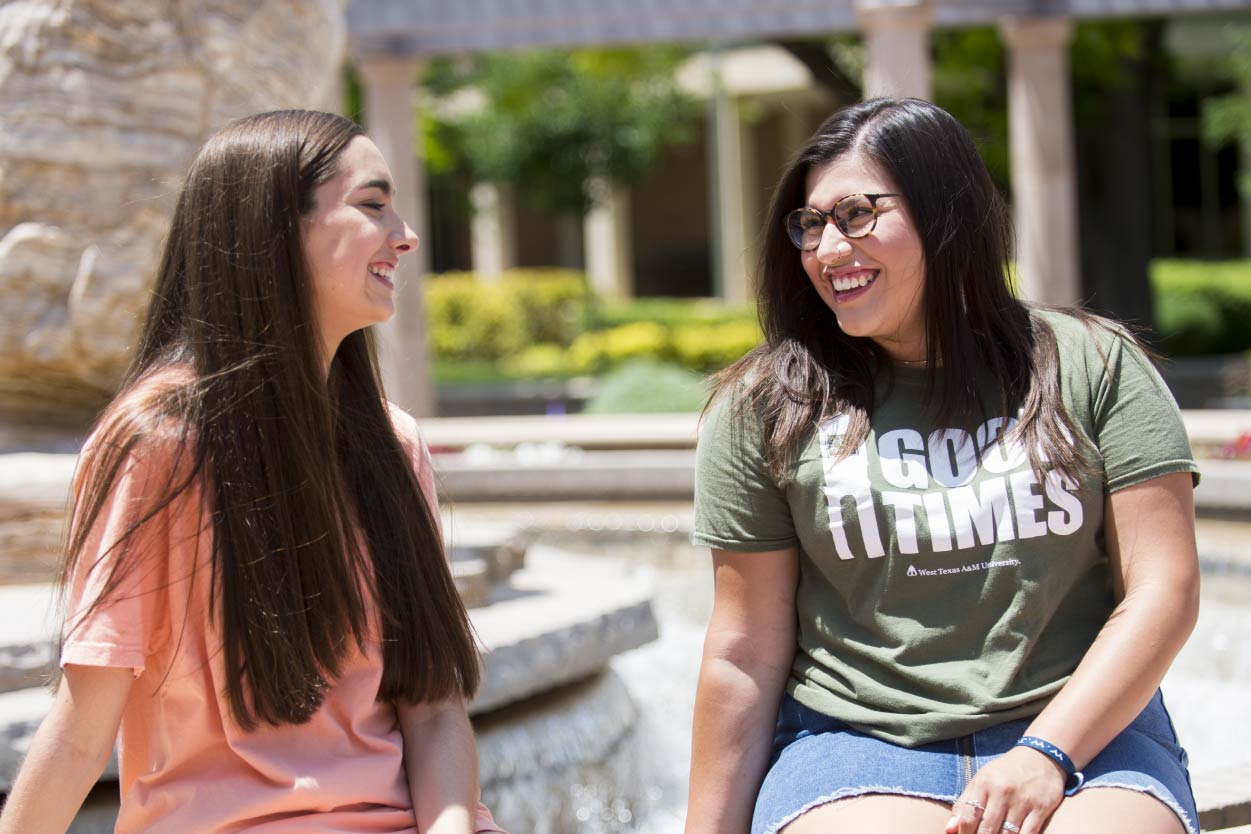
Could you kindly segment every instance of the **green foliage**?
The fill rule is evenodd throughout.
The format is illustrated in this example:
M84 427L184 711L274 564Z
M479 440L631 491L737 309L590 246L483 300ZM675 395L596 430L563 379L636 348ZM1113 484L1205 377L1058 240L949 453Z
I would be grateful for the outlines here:
M497 283L483 284L470 273L449 273L431 278L426 282L425 289L431 343L436 356L459 361L478 360L494 361L513 356L529 345L541 343L569 344L583 327L589 298L585 282L579 273L568 270L516 270L506 273Z
M1151 276L1156 314L1155 325L1163 340L1166 352L1175 356L1230 353L1251 350L1251 260L1218 262L1158 260L1152 263Z
M932 37L934 52L933 83L935 102L953 114L974 136L984 161L997 183L1006 190L1010 183L1006 54L1001 36L993 26L935 31ZM1143 22L1134 20L1081 21L1076 27L1069 58L1074 92L1074 117L1079 127L1098 124L1105 92L1130 83L1129 62L1144 56L1145 31Z
M633 359L650 358L667 358L670 350L670 338L668 329L662 325L654 322L638 321L608 329L584 333L578 337L570 347L566 357L572 369L578 373L599 373Z
M590 327L594 329L608 328L637 321L651 321L671 327L693 323L712 324L739 321L756 321L754 305L730 305L714 299L639 298L620 300L601 300L592 308Z
M436 377L441 381L477 381L495 378L540 378L605 373L635 360L674 361L691 370L708 373L726 367L762 341L752 307L730 306L711 300L647 299L593 303L581 274L565 270L511 270L497 283L482 283L470 273L449 273L430 278L426 283L429 338L435 355Z
M1251 146L1251 26L1234 27L1230 25L1225 31L1231 47L1228 61L1224 66L1224 72L1234 84L1235 90L1227 95L1211 97L1204 102L1202 115L1205 140L1216 147L1233 142L1240 142L1245 146ZM1241 171L1239 178L1239 186L1244 196L1251 197L1251 171Z
M1005 52L999 32L992 27L935 31L932 37L935 58L933 76L935 103L952 113L973 135L983 159L996 182L1005 188L1010 180Z
M700 112L693 100L677 88L674 72L686 52L672 47L554 50L483 54L466 58L433 60L424 83L437 99L433 111L439 114L422 132L441 166L465 169L476 179L517 184L520 197L534 207L556 211L584 211L597 196L586 192L586 183L596 178L626 184L644 177L668 147L689 140ZM473 96L478 100L471 106L455 106Z
M603 380L598 394L584 406L585 413L664 413L697 411L702 407L707 394L705 382L700 376L682 368L649 360L635 360L608 374Z
M573 371L567 359L566 350L559 345L553 344L536 344L525 348L513 357L505 357L499 364L499 368L507 377L528 379L557 378L571 375Z
M729 321L724 323L705 325L689 325L673 329L672 348L674 356L682 366L703 371L714 371L728 366L761 343L762 335L755 321Z

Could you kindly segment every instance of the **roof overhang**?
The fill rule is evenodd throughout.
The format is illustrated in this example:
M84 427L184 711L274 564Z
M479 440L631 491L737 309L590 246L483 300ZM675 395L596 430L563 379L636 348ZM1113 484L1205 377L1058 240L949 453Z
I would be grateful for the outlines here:
M347 19L352 52L357 56L413 56L543 47L679 42L732 44L772 38L816 37L859 29L853 0L349 0ZM1153 17L1251 11L1251 0L934 0L933 23L939 28L987 25L1004 16L1069 16L1080 18Z

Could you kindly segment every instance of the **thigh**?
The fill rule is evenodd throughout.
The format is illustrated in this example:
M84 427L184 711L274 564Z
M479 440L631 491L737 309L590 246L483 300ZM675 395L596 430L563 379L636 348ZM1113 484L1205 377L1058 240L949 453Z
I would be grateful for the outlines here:
M1185 829L1177 815L1166 804L1147 793L1129 788L1088 788L1064 800L1053 815L1044 830L1045 834L1176 834L1185 834Z
M780 834L859 834L864 831L879 834L941 834L947 821L952 815L950 805L934 800L894 795L874 795L857 796L820 805L804 813L782 829Z

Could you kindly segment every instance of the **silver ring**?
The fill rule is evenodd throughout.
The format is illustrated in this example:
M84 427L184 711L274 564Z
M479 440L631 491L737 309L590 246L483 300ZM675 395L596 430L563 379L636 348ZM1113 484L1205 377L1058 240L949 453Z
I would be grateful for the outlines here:
M963 800L963 804L968 805L980 811L984 812L986 808L980 801L973 799L966 799L968 800Z
M1010 832L1013 834L1019 834L1021 827L1010 822L1004 822L1001 827L1001 830Z

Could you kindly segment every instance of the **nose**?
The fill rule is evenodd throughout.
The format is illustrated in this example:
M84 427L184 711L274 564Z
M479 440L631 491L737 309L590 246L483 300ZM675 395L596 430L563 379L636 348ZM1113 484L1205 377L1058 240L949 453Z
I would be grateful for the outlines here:
M416 250L419 244L419 238L406 222L401 219L399 229L392 231L388 237L388 245L398 254L405 254Z
M815 253L819 261L826 264L836 263L850 257L853 251L853 246L849 239L844 236L835 223L831 222L826 224L819 244Z

